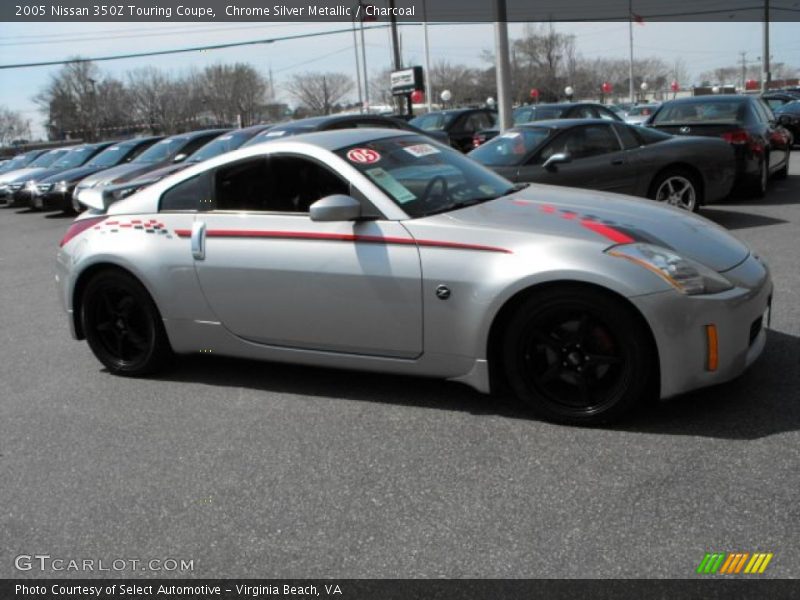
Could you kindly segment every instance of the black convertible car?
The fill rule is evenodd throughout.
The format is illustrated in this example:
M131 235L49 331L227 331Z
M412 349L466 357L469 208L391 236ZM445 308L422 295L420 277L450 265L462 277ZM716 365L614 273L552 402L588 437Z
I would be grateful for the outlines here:
M735 178L734 154L729 144L719 139L678 137L628 124L597 119L566 119L531 123L510 129L471 152L469 156L515 182L533 182L593 189L646 197L692 211L701 205L721 200L729 195Z

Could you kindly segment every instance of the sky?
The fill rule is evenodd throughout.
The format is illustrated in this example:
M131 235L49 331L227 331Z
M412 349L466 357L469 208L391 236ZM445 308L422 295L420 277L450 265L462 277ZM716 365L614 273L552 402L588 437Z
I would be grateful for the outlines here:
M348 23L147 23L131 22L109 23L18 23L0 22L0 64L68 59L77 55L88 57L239 41L348 28ZM247 62L266 75L272 70L279 99L290 101L280 85L294 73L306 71L335 71L349 73L355 80L355 63L352 32L334 35L262 45L146 58L120 60L97 63L103 72L122 78L127 70L150 65L178 74L191 68L220 63ZM669 23L649 22L642 26L634 26L634 48L636 57L657 56L669 63L680 57L684 59L693 81L703 71L739 63L741 52L746 52L748 62L761 56L762 23L733 23L693 22ZM475 66L488 66L480 58L482 51L494 49L494 29L492 24L429 25L431 61L445 60ZM31 120L34 136L42 134L41 122L43 117L31 99L60 67L0 69L0 106L22 112L24 117ZM624 58L628 57L628 24L616 22L588 23L557 23L557 31L575 34L578 52L586 57L598 56ZM800 23L771 23L770 30L772 60L800 68ZM370 74L380 71L392 62L389 29L366 32L367 64ZM422 25L400 27L404 65L424 64ZM521 36L523 24L509 24L509 37Z

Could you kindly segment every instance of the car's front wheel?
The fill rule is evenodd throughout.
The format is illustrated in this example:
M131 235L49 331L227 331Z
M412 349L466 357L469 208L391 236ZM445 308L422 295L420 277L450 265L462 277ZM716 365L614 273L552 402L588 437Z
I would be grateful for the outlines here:
M111 373L130 376L139 376L153 373L169 364L172 353L158 310L146 289L133 277L121 271L111 270L97 273L87 285L83 294L81 306L81 315L83 330L90 347L95 355Z
M640 318L621 301L606 293L581 286L571 286L560 289L550 288L533 294L526 299L509 322L504 339L503 358L508 380L517 397L535 413L548 420L576 424L596 424L610 421L624 414L646 395L650 378L654 376L654 353L650 336Z

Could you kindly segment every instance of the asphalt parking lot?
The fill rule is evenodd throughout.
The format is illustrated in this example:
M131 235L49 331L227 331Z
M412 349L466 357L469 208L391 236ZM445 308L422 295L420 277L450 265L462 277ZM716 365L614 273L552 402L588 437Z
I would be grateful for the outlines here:
M135 380L108 376L84 344L72 341L56 299L52 274L55 248L70 218L0 207L0 299L3 342L0 348L0 577L85 576L92 573L16 571L14 556L39 553L67 559L193 559L194 571L179 576L359 578L418 577L676 577L691 577L706 551L772 552L775 556L763 577L800 577L800 152L795 150L788 180L774 182L765 200L741 199L706 209L703 214L733 231L770 262L776 287L769 343L761 359L738 381L644 408L619 427L586 429L537 422L509 405L453 383L196 356L181 360L175 370L157 379ZM164 576L170 573L122 571L123 576Z

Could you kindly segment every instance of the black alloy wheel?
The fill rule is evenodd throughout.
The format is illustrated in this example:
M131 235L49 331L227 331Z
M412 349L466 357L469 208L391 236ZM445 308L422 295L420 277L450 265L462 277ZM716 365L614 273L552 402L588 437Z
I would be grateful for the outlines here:
M519 309L509 324L505 340L504 361L509 382L520 400L541 417L553 421L577 424L593 424L607 422L624 414L645 395L650 378L654 372L652 342L639 316L617 299L591 288L574 287L563 289L549 289L532 295Z
M152 373L169 364L172 353L159 313L146 289L133 277L123 272L111 270L99 273L88 284L83 295L81 314L83 329L90 347L97 358L114 374L136 376Z

